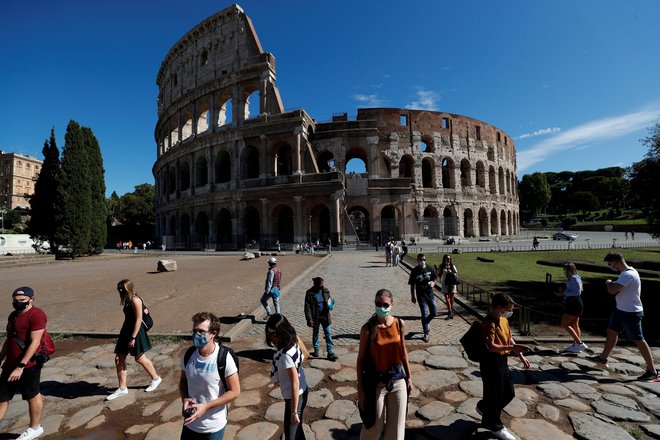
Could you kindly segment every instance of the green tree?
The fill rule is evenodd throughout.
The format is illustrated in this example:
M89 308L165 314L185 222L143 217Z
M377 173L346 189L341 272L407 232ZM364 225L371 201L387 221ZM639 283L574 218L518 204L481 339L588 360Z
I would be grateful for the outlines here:
M56 240L66 253L74 257L89 253L90 249L92 210L92 201L90 196L91 186L90 182L91 178L90 163L85 143L85 136L82 129L78 123L72 120L68 124L65 136L65 143L62 154L61 176L60 183L57 193L57 201L58 211L56 217L57 221Z
M82 134L89 164L89 194L91 206L89 252L93 254L100 254L103 250L107 241L107 205L105 197L105 181L103 164L103 160L98 141L90 128L86 127L82 127Z
M572 210L578 212L582 212L582 214L586 214L588 212L594 211L600 209L600 204L598 199L593 193L586 191L577 191L571 195L570 200Z
M153 185L146 183L135 186L135 191L127 193L120 197L114 191L107 203L109 211L109 219L108 223L113 226L113 231L112 235L113 241L131 239L136 242L144 242L153 239L155 228L155 190Z
M519 186L519 190L520 202L523 209L530 210L534 213L534 216L538 215L538 212L548 205L551 199L551 190L545 175L537 172L530 175L524 175Z
M649 148L643 160L633 164L629 171L630 179L631 191L642 210L647 220L649 227L649 232L656 238L660 237L660 192L657 190L660 185L660 122L650 129L650 135L642 140L643 144Z
M9 230L14 229L15 225L20 225L22 220L21 214L15 210L8 210L0 213L0 217L1 215L3 219L2 224L5 230Z
M60 153L56 143L54 128L52 128L50 138L45 141L42 151L44 159L35 187L35 193L29 198L31 208L30 217L28 224L28 232L40 248L43 243L48 243L51 252L56 253L58 248L57 242L55 238L55 232L57 228L57 224L56 220L58 209L56 198L59 186L59 178L61 166L60 157Z

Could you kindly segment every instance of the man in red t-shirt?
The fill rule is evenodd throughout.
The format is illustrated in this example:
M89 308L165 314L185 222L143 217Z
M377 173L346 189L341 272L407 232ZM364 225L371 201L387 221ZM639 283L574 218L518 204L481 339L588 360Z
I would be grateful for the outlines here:
M40 349L42 337L45 331L47 318L44 312L33 305L34 297L34 291L29 287L19 287L12 294L14 311L9 316L7 327L7 337L0 352L0 362L4 361L0 378L0 421L4 418L10 401L19 390L23 399L28 401L30 420L30 426L16 440L30 440L39 437L44 431L40 423L43 404L43 400L40 391L40 377L42 365L35 362L32 358ZM24 342L25 349L21 348L17 338Z

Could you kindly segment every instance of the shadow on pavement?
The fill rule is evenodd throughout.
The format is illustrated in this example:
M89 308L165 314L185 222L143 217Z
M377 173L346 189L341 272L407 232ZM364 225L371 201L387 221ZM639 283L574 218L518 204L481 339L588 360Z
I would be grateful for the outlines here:
M109 390L107 387L94 383L83 381L68 383L63 383L56 381L43 381L40 386L41 393L46 396L52 396L67 399L72 399L87 396L105 396L109 394Z
M244 350L236 352L237 356L247 358L256 362L264 363L268 363L272 361L275 350L268 348L269 349L264 349Z

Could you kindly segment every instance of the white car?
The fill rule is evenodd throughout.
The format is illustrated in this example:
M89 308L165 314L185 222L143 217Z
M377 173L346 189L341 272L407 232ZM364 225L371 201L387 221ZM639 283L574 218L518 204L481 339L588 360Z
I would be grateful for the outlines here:
M553 240L560 240L575 241L578 236L578 234L574 234L576 233L561 231L563 232L558 232L552 235Z

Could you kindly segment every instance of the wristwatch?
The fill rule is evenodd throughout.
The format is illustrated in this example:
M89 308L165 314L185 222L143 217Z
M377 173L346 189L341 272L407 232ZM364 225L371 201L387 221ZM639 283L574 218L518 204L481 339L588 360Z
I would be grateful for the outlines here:
M18 368L25 368L25 366L26 364L22 362L21 361L18 365Z

